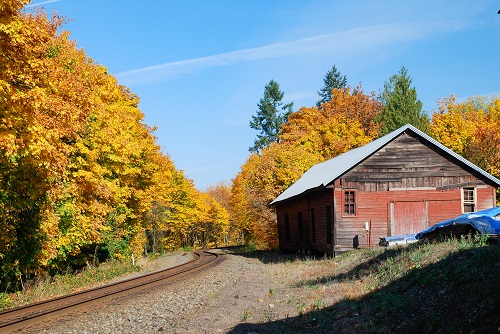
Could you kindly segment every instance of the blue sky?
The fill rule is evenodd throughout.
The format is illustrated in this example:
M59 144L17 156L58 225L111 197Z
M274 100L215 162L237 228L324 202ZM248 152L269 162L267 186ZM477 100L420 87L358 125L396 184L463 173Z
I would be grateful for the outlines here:
M500 1L485 0L401 1L274 0L236 1L232 0L96 1L57 0L53 1L34 1L28 9L44 7L50 13L53 9L70 20L64 28L90 58L103 65L141 99L140 107L145 116L145 124L158 126L157 134L158 144L202 191L210 185L233 179L247 158L257 132L248 126L268 81L274 79L285 93L284 102L294 101L294 110L315 105L326 73L334 65L347 77L349 86L361 84L365 92L379 92L386 81L404 65L408 71L425 110L431 112L437 108L437 100L455 94L459 100L478 95L500 95L500 14Z

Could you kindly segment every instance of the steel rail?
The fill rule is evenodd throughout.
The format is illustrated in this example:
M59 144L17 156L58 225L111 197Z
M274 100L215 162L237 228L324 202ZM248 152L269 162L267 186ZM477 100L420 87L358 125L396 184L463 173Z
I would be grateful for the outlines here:
M161 270L124 280L100 286L90 289L51 299L46 300L23 306L6 310L0 312L0 333L6 333L16 331L45 322L50 321L61 316L98 303L102 303L119 297L164 283L184 274L191 273L208 266L219 262L220 257L215 253L204 251L193 252L196 258L186 263L167 269Z

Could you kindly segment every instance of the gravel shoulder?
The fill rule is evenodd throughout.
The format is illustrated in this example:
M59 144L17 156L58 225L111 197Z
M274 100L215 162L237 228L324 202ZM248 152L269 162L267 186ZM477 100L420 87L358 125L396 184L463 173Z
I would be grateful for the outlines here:
M298 315L298 309L292 297L286 294L288 284L269 268L269 264L260 259L241 255L226 254L223 262L212 268L164 287L142 292L116 302L72 316L38 332L45 333L217 333L235 332L237 325L244 323L263 323ZM181 254L156 263L148 269L155 270L185 261Z
M448 242L437 244L428 244L389 249L362 250L332 259L313 259L306 256L280 254L279 252L259 251L247 254L225 254L223 262L167 285L141 292L70 316L35 333L207 333L252 334L277 333L296 334L417 332L428 333L455 333L459 332L492 333L498 328L497 303L498 253L497 245L476 247L464 250L462 241ZM161 266L176 260L159 259L163 264L145 263Z

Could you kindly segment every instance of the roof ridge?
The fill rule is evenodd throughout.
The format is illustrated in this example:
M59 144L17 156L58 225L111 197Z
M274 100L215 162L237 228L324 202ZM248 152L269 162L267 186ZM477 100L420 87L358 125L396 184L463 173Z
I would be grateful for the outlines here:
M348 151L328 160L316 164L306 171L300 178L273 200L270 204L274 204L281 201L297 196L311 190L326 186L389 143L394 139L406 131L409 130L441 150L445 152L495 183L500 186L500 180L485 171L451 150L420 130L410 124L406 124L388 134L376 139L371 142ZM318 172L327 174L326 176L316 175ZM334 170L334 173L327 173L330 169Z

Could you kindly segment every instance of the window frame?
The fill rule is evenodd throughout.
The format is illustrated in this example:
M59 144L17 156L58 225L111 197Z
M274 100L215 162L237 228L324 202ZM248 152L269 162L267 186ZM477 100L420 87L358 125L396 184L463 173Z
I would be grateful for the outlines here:
M342 192L342 217L357 217L358 213L357 206L358 201L357 190L355 189L343 189ZM350 201L346 202L346 194L348 193L352 193L353 195L352 202ZM352 206L354 213L346 212L346 205Z
M463 187L461 190L461 199L462 213L469 213L477 211L477 191L476 187ZM466 206L472 206L472 211L466 211ZM467 194L472 194L472 200L469 199L470 196L467 196Z

